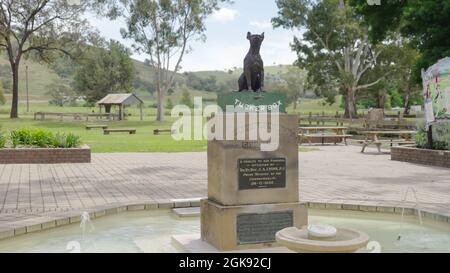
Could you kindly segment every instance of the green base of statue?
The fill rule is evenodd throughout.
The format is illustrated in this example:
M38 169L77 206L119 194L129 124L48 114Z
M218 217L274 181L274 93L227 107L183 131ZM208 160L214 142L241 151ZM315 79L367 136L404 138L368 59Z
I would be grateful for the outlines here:
M224 112L266 112L270 112L277 111L281 113L286 113L286 97L284 94L276 92L230 92L232 93L218 94L218 104Z

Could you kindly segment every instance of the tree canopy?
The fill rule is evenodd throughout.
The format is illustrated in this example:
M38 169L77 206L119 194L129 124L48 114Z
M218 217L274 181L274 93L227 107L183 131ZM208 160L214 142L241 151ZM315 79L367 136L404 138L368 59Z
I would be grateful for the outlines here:
M357 117L356 98L357 92L375 85L379 83L384 75L370 81L364 81L365 77L377 64L377 59L382 50L382 46L371 44L368 38L367 28L362 25L360 19L355 14L353 9L342 0L325 0L321 1L297 0L276 0L279 11L278 16L272 20L275 27L306 29L302 38L295 37L291 48L297 52L298 59L295 64L308 71L308 82L314 87L317 94L327 97L329 102L334 102L335 96L339 93L345 97L345 117Z
M157 104L157 121L164 121L164 97L168 91L173 87L176 75L181 68L183 57L191 50L190 43L194 40L204 40L205 22L206 18L215 10L219 7L219 3L223 2L228 0L157 0L153 1L141 0L96 0L102 14L106 10L106 15L112 19L119 17L125 18L126 28L121 30L122 36L133 41L133 47L135 51L147 54L149 59L148 63L156 68L157 72L155 78L158 103Z
M381 5L369 5L366 0L351 0L350 3L355 7L358 14L362 15L366 24L370 26L369 34L372 41L380 41L384 39L392 32L398 31L405 37L409 38L412 44L421 54L417 60L414 67L414 74L416 82L420 82L420 70L428 68L439 60L450 55L450 0L411 0L383 1Z
M30 56L42 61L51 61L55 53L73 54L77 46L78 42L84 38L83 33L88 31L86 20L82 16L88 3L87 0L70 1L66 0L2 0L0 3L0 49L5 51L11 67L12 85L12 104L10 118L18 118L19 68L22 58Z
M133 91L135 72L133 63L129 55L130 51L118 42L114 41L107 42L106 48L101 48L93 47L87 50L84 57L80 61L75 73L74 82L75 89L81 94L85 96L87 101L92 103L98 101L109 93L121 93Z

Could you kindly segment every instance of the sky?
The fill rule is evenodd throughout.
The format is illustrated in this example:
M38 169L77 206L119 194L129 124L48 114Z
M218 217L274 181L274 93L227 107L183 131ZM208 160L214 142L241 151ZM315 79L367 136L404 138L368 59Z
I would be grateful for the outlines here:
M233 4L222 5L221 9L217 11L208 18L206 22L207 29L205 33L207 38L205 42L195 41L191 42L192 52L185 56L182 63L182 71L224 70L243 66L243 60L249 48L249 43L246 37L248 31L259 34L265 31L265 40L261 49L261 54L266 66L277 64L292 64L296 59L296 55L291 49L289 44L293 41L294 35L299 36L299 31L285 30L281 28L273 29L270 20L277 15L278 10L276 6L275 0L234 0ZM120 34L120 30L125 24L120 20L112 22L106 19L91 17L89 19L92 26L96 27L104 38L117 40L131 48L132 41L123 39ZM142 61L149 57L134 53L132 57Z

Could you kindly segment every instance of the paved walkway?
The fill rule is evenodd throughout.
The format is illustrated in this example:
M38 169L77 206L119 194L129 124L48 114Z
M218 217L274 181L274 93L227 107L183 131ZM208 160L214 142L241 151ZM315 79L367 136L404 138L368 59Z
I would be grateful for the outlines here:
M131 204L173 199L206 197L206 153L182 153L174 154L152 153L134 154L93 154L92 164L28 165L0 165L0 228L15 226L14 222L46 216L51 213L93 208L116 204ZM395 206L399 204L404 192L408 186L415 187L421 206L436 212L450 214L450 170L399 162L390 161L390 155L364 154L359 153L360 148L356 146L330 146L318 147L319 151L300 153L300 195L302 201L346 204ZM411 194L407 200L414 201Z

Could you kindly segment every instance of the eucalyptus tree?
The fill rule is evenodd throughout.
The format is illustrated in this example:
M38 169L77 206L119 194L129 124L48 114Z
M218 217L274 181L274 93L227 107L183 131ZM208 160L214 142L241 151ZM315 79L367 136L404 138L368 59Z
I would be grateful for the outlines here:
M440 59L450 55L450 19L450 0L411 0L383 1L381 5L371 5L365 0L349 0L350 4L355 7L357 14L362 16L365 22L370 28L369 34L372 41L382 41L393 32L400 32L404 37L409 39L412 45L420 54L414 63L413 72L413 79L417 82L421 82L421 69L425 69L435 63Z
M219 8L219 4L228 0L97 0L99 11L105 14L111 19L123 18L127 26L121 30L122 36L133 41L133 47L136 52L147 55L149 64L156 69L155 80L157 95L157 121L164 121L164 95L172 88L180 70L184 56L192 50L191 42L197 40L205 40L205 19L213 12Z
M289 70L281 75L282 79L286 82L286 87L288 102L292 103L294 109L296 111L298 102L301 96L306 94L306 83L307 73L306 71L295 66L287 68Z
M19 82L19 69L22 59L31 56L41 61L50 62L56 53L63 54L72 54L76 48L76 44L83 38L83 33L87 30L85 21L82 16L88 3L86 0L0 0L0 50L5 51L11 68L12 84L12 102L10 118L18 118Z
M369 42L368 30L362 23L362 19L355 14L353 9L343 0L325 0L321 1L303 0L277 0L277 5L279 9L278 16L272 19L273 27L296 28L303 32L302 39L295 37L291 48L297 52L298 58L295 64L308 71L308 81L311 86L315 86L315 92L327 98L330 103L334 101L335 96L340 93L345 98L345 116L349 118L357 117L356 99L359 91L376 85L383 79L385 75L368 82L363 81L365 75L377 65L377 59L382 51L383 45L374 45Z

